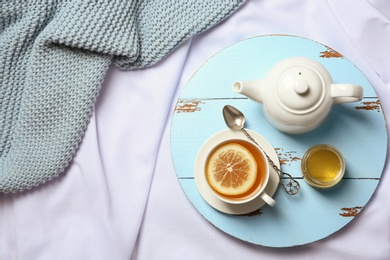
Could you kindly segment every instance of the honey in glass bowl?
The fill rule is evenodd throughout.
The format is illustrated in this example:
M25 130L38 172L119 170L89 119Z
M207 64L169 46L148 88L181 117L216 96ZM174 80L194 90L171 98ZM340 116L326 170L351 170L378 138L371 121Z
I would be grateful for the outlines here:
M345 170L345 161L342 155L338 149L330 145L325 144L321 144L312 147L307 151L303 157L301 167L304 179L312 186L319 188L327 188L332 187L338 183L342 178L344 174Z

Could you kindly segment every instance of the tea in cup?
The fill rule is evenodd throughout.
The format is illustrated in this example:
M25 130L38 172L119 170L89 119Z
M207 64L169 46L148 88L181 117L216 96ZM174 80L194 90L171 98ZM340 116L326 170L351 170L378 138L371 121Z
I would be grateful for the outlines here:
M232 204L243 204L251 201L260 196L268 205L275 206L275 200L265 192L270 176L269 168L269 164L263 151L252 143L242 140L231 139L233 140L227 140L216 145L211 151L206 161L205 169L206 181L212 193L220 200Z

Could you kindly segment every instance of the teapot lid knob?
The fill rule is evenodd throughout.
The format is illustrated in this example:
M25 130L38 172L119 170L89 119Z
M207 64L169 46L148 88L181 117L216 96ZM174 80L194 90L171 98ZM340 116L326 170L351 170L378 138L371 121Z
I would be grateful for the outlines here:
M309 85L307 81L303 79L298 79L295 83L294 88L295 92L300 95L302 95L308 92L309 88Z
M303 64L286 64L291 65L286 68L280 68L281 73L276 74L275 92L274 92L279 104L286 110L295 114L306 114L316 109L320 106L326 96L326 90L325 86L326 84L318 70L309 65Z

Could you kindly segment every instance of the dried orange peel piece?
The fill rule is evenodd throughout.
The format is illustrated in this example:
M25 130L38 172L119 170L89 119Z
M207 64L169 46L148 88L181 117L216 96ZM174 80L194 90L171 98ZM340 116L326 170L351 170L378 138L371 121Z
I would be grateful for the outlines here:
M206 177L209 183L214 190L223 195L237 196L243 194L252 188L257 178L257 163L252 153L245 147L239 144L231 142L233 143L227 143L220 146L215 149L210 156L206 168Z

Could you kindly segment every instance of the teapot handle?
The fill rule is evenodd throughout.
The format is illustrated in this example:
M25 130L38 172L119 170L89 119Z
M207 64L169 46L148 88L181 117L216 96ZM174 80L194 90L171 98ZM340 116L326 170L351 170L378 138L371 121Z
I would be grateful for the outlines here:
M335 104L345 103L352 102L356 102L362 100L363 96L363 89L361 86L353 84L331 84L331 95L333 99Z

